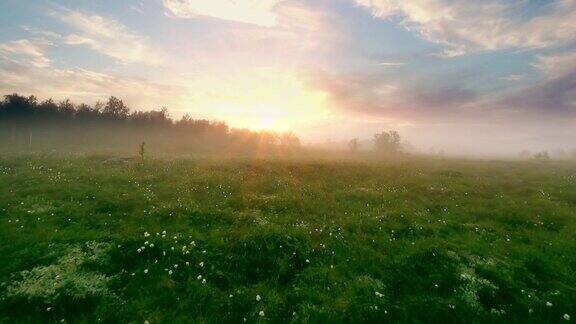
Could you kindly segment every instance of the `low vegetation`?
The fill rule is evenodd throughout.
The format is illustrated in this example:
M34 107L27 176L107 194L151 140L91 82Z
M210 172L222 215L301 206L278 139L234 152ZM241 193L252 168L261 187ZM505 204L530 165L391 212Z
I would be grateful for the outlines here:
M369 162L312 160L196 159L113 158L106 156L18 155L0 157L0 322L172 322L410 322L565 322L576 314L576 164L531 161L517 162L461 161L408 159Z

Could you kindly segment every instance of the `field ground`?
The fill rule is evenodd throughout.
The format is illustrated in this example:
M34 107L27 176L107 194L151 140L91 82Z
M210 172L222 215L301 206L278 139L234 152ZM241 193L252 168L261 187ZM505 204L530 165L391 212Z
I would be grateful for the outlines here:
M0 322L75 322L169 323L180 322L387 322L564 322L576 320L576 165L565 163L425 160L409 159L394 162L182 159L148 160L143 166L135 160L112 159L101 156L27 156L0 156Z

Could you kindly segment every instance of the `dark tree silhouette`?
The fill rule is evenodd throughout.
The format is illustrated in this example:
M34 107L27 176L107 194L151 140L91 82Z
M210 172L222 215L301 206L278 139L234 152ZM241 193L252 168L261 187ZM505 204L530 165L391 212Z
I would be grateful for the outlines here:
M260 150L280 146L299 147L300 141L293 133L279 134L268 132L255 132L247 130L231 129L225 123L192 118L188 114L176 121L169 117L168 109L164 107L157 110L145 111L131 111L121 100L111 96L106 103L98 102L93 106L82 104L76 105L68 99L56 104L52 99L45 100L39 103L35 96L26 97L14 94L4 96L0 103L0 146L11 149L31 148L33 137L37 148L70 150L90 148L132 151L134 146L145 141L150 144L150 148L168 151L197 150L208 151L241 151Z
M110 97L103 110L102 109L102 114L106 117L112 119L120 120L125 119L128 117L130 111L128 107L119 99L114 96Z

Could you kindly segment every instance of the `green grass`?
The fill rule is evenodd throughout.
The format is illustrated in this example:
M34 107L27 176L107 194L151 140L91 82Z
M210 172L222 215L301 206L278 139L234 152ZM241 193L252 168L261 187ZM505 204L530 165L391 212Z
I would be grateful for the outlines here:
M29 155L0 157L0 322L118 322L149 323L198 322L334 322L565 322L565 314L576 318L576 164L548 163L408 159L394 162L215 159L151 160L142 165L136 161L116 161L97 156L79 157Z

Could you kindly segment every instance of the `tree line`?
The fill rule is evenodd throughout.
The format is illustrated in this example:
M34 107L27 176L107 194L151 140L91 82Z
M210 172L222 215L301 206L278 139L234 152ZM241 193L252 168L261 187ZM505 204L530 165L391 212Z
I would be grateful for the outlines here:
M4 95L0 103L0 148L18 150L22 149L81 150L93 150L104 149L117 150L132 149L142 142L147 142L149 147L164 151L180 151L184 150L207 151L226 151L230 152L262 150L272 150L280 148L296 148L300 146L299 138L291 133L280 134L273 132L230 128L226 123L193 118L188 115L176 120L169 117L167 108L145 111L133 111L120 99L111 96L106 102L98 102L94 105L76 104L69 100L57 102L51 99L40 101L34 96L22 96L18 94Z

